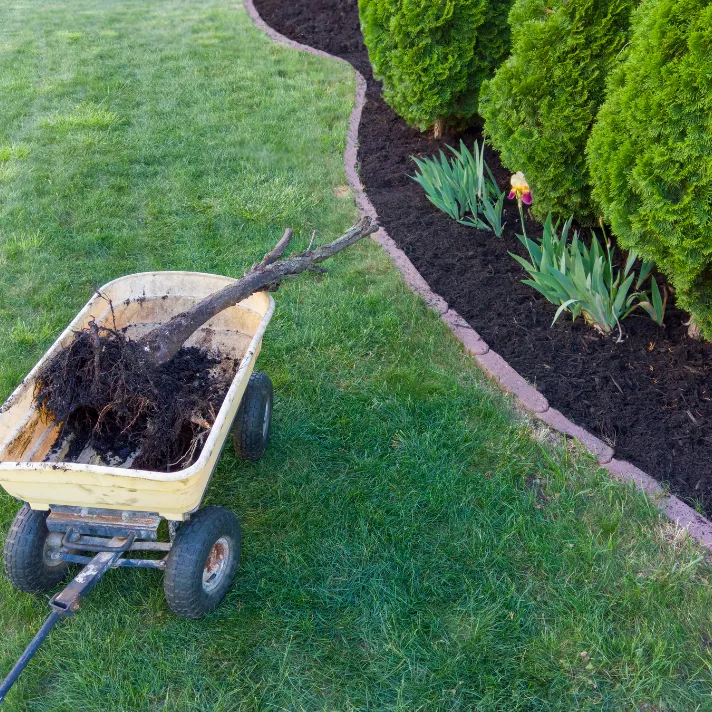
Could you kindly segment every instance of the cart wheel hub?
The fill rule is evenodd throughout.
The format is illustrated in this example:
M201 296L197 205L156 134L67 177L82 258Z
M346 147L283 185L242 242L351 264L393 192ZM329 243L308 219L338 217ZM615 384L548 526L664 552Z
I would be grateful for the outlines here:
M43 560L46 565L52 567L58 566L63 564L63 562L59 557L59 552L62 546L63 534L56 532L52 532L46 538L43 549Z
M203 587L205 591L209 592L216 588L221 582L227 570L231 554L231 548L229 540L222 536L213 546L207 558L203 573Z

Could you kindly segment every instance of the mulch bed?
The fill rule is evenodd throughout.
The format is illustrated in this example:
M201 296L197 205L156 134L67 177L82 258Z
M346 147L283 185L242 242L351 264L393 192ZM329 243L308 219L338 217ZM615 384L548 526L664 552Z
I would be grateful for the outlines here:
M599 336L590 328L565 316L551 329L555 308L520 280L526 275L507 251L525 252L515 235L519 222L515 203L508 204L506 211L507 226L502 239L455 223L429 203L420 187L406 176L414 171L410 157L431 155L448 144L457 146L462 137L470 147L479 133L474 129L436 141L408 127L381 99L379 82L374 82L360 30L356 0L254 0L258 11L266 22L286 37L349 60L368 80L367 100L359 132L361 176L381 223L436 292L458 311L489 344L548 398L550 404L615 448L616 457L627 460L669 485L678 496L712 513L712 345L688 339L684 323L688 315L669 305L663 330L643 315L633 315L624 322L625 342ZM488 149L485 156L502 188L508 187L510 172L503 168L496 153ZM526 226L530 237L541 235L541 228L529 219Z

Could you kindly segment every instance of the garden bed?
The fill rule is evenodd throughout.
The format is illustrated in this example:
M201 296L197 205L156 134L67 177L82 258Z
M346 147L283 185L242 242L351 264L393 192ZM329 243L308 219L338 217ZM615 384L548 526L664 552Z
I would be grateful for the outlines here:
M641 312L626 319L624 342L600 336L581 322L573 324L565 316L551 329L555 307L520 281L526 274L507 252L524 252L516 236L519 222L515 203L506 205L504 238L457 224L430 204L420 187L406 176L415 169L409 157L431 155L447 144L457 145L462 137L470 147L479 133L451 134L436 142L408 127L382 100L378 83L374 82L360 31L356 0L297 0L288 4L273 0L256 0L257 9L268 24L292 39L347 59L368 79L368 93L359 131L361 176L381 223L437 293L469 321L473 328L522 375L535 384L552 405L614 447L617 457L628 460L665 483L683 498L712 512L712 376L712 345L691 340L686 334L686 314L669 305L663 330ZM502 189L508 186L509 172L502 167L496 154L488 150L485 155ZM541 229L531 220L526 224L530 236L541 235Z

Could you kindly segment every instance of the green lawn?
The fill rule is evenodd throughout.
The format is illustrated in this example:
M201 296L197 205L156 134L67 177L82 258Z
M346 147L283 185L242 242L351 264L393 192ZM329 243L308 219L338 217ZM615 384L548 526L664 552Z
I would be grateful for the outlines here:
M641 496L610 481L586 458L516 418L510 403L489 384L435 316L410 293L375 243L363 244L336 259L327 278L303 277L281 290L260 361L277 388L273 439L263 463L247 466L225 453L209 491L208 501L230 506L243 520L245 540L240 574L226 602L205 621L180 621L168 613L157 572L113 571L83 606L80 615L55 631L8 699L5 709L61 712L278 710L291 711L578 710L687 711L712 709L710 571L701 554ZM351 224L356 215L340 163L354 83L349 69L276 46L253 28L239 0L77 0L48 4L0 2L0 397L5 398L92 292L92 288L126 272L188 268L237 276L293 225L303 246L314 228L324 241ZM46 614L46 597L20 594L0 575L0 670L7 672ZM0 541L19 503L0 495Z

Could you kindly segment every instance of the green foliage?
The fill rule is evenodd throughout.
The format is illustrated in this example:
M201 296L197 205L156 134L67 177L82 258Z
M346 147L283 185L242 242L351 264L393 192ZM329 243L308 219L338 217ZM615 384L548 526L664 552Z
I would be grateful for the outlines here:
M651 277L651 298L647 301L641 301L639 304L659 326L664 326L663 322L666 308L667 298L667 291L664 286L664 292L662 295L654 277Z
M438 156L424 159L412 158L419 169L412 178L422 186L431 202L453 219L465 225L494 232L497 237L501 237L503 228L502 217L505 193L500 191L494 176L484 160L484 141L478 146L476 142L472 153L461 139L460 150L448 147L453 154L453 158L448 158L442 150Z
M635 14L632 40L621 65L611 77L608 94L588 146L588 159L595 186L594 193L621 244L655 261L675 286L677 305L691 311L705 338L712 339L712 3L708 0L648 0Z
M500 152L503 164L513 171L524 171L534 192L533 212L541 220L549 211L560 216L575 214L580 221L591 223L596 213L590 194L590 181L585 158L585 148L595 117L604 97L605 76L627 39L630 15L638 0L516 0L509 17L512 34L512 54L497 70L495 77L482 86L479 111L485 119L486 132L494 147Z
M512 0L359 0L361 25L375 75L383 81L384 97L388 104L410 124L424 130L440 119L447 123L472 117L477 110L479 89L483 81L490 76L509 51L509 29L505 20Z
M469 202L467 187L470 176L464 172L464 168L459 161L452 161L440 150L439 157L420 159L413 157L418 169L412 178L424 189L428 198L434 205L453 219L458 221L466 215Z
M437 314L411 293L378 244L365 241L334 259L327 279L305 278L282 288L258 363L274 380L276 395L272 440L262 463L240 463L226 447L207 492L207 503L229 506L242 520L245 543L239 573L224 605L202 621L178 620L166 610L160 572L112 571L84 604L77 619L57 628L7 698L3 712L85 712L446 711L708 710L712 680L710 567L688 536L685 541L643 495L614 481L574 448L536 436L463 352ZM355 211L352 199L333 194L344 181L343 146L353 94L352 74L340 64L277 46L224 0L59 0L55 2L5 2L0 13L0 146L27 146L27 157L0 163L0 397L2 402L87 299L96 285L132 272L177 269L240 275L292 225L303 247L315 228L323 239L350 223ZM0 675L10 669L47 614L47 597L18 593L0 570ZM104 128L46 126L40 120L90 102L124 119ZM0 547L19 503L0 490Z
M590 249L580 240L575 230L571 243L567 243L573 217L565 223L560 235L549 214L546 219L541 244L537 244L525 235L518 236L528 251L532 263L517 255L510 253L526 270L532 278L522 281L538 291L558 308L553 323L567 310L574 320L580 315L600 333L609 334L616 328L620 329L620 322L638 307L643 308L657 324L662 324L666 302L661 295L656 282L652 278L652 297L638 290L650 274L653 263L643 262L637 280L633 268L637 256L635 252L630 253L622 271L615 268L613 251L607 242L604 251L594 233Z

